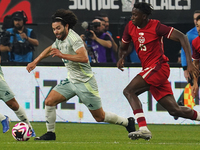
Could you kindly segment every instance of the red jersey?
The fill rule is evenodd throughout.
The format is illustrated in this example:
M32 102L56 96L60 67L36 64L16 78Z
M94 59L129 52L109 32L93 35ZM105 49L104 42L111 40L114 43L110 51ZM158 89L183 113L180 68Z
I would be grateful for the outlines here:
M148 23L144 28L140 28L136 26L130 20L129 22L126 26L123 34L122 41L124 43L128 43L132 40L134 44L135 49L141 62L141 64L143 68L152 67L159 62L161 62L160 63L169 61L169 60L164 54L163 41L163 37L169 38L174 28L161 24L160 21L150 19Z
M192 57L194 59L198 59L199 61L200 57L200 37L199 36L195 38L192 42L192 48L193 52Z

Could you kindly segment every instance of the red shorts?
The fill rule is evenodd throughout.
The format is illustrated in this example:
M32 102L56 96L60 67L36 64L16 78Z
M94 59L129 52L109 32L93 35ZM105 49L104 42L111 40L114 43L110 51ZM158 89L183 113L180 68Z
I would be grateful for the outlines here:
M153 96L156 100L157 101L164 97L165 96L171 94L169 95L173 95L170 82L169 83L168 78L170 73L170 69L168 64L167 63L163 63L159 64L159 63L154 67L150 67L146 68L139 73L142 77L150 86L150 91Z

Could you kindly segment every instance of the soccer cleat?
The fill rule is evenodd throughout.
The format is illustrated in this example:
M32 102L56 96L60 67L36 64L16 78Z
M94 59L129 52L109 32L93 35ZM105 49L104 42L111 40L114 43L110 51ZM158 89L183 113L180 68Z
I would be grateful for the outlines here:
M129 117L128 120L128 126L126 128L129 133L132 132L136 131L135 126L135 119L133 117Z
M36 137L36 134L33 128L32 131L31 137Z
M3 133L5 133L9 131L9 126L10 120L8 116L4 116L7 118L1 121L3 128Z
M128 134L128 137L133 140L135 140L141 138L146 140L150 140L152 137L152 135L150 131L144 130L137 130L139 131L132 132Z
M43 135L39 137L37 137L33 140L56 140L56 136L54 132L48 132Z

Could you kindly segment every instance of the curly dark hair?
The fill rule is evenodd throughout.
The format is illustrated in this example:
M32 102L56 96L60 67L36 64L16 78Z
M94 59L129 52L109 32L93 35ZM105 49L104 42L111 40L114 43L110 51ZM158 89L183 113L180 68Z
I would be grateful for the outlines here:
M78 20L77 17L72 11L63 9L59 9L52 15L51 19L52 17L52 23L55 22L61 22L61 23L64 27L67 23L69 25L69 29L74 27L76 24Z
M138 9L148 16L151 14L152 14L153 8L153 6L151 4L143 2L139 2L134 4L134 8L137 8Z

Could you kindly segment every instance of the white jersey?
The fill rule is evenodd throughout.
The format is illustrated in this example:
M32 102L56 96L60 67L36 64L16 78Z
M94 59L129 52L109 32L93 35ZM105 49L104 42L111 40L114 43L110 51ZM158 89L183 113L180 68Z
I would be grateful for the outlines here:
M68 70L68 79L73 83L83 82L87 82L93 75L93 74L89 61L87 62L89 63L84 63L76 62L64 59L62 59L65 65ZM84 44L82 40L78 34L71 29L69 29L69 32L67 36L63 41L56 39L56 41L52 44L52 48L54 48L58 49L64 54L76 55L76 50L77 50L82 47L84 47Z

